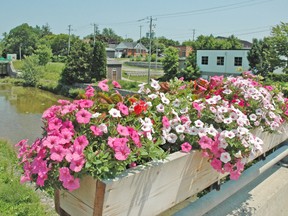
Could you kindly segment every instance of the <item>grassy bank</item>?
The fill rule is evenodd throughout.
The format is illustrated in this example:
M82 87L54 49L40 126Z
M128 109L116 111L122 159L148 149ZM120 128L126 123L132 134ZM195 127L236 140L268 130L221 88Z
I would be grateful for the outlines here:
M50 210L41 203L39 196L35 192L33 188L28 186L24 184L20 184L20 178L17 173L19 173L18 167L17 165L18 161L15 153L13 149L6 141L0 140L0 216L9 216L13 215L22 216L44 216L57 215L50 208Z

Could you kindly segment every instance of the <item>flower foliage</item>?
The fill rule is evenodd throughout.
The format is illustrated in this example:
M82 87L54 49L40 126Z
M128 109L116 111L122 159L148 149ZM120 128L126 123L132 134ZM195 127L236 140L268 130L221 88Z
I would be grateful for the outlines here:
M278 90L271 86L266 86L262 84L252 75L245 73L243 77L231 77L225 78L217 76L211 78L209 82L203 79L187 82L177 78L163 84L153 79L150 85L141 84L137 95L123 97L116 90L110 90L106 80L99 82L98 87L103 91L96 91L91 86L87 87L85 95L82 99L72 101L58 100L59 104L51 107L43 113L44 131L43 137L35 141L31 146L27 144L27 140L23 140L18 143L19 155L24 172L20 182L33 181L41 188L49 186L74 190L80 186L79 178L84 175L90 175L100 179L112 178L126 169L153 160L164 159L168 154L177 151L188 153L194 149L200 149L213 168L222 173L229 172L231 179L238 179L248 159L262 149L263 141L251 133L251 129L258 127L271 132L277 132L279 128L288 114L288 102ZM122 88L117 82L113 81L115 87Z

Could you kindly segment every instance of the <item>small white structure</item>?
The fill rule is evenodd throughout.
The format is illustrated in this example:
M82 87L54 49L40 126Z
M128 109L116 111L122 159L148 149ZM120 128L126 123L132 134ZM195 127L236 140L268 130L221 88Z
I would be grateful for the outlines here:
M243 49L239 50L197 50L197 64L199 67L203 78L209 78L210 76L219 75L223 75L227 76L234 75L238 75L242 73L240 72L247 71L249 68L249 62L247 58L248 53L250 49Z
M13 61L17 60L17 54L7 54L7 59L11 61Z

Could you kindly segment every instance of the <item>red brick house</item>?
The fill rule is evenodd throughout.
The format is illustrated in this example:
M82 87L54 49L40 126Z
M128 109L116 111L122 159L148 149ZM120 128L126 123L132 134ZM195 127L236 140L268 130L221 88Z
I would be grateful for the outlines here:
M142 44L141 43L133 42L122 42L118 45L117 45L115 49L117 53L120 53L122 57L138 56L142 54L142 56L146 56L148 52L147 48Z
M179 50L179 57L188 57L189 55L193 50L194 49L190 46L173 46Z

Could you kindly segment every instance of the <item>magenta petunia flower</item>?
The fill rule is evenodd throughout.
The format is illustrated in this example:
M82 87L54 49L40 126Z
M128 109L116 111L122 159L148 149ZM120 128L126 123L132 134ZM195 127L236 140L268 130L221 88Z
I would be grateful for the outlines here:
M82 170L84 163L85 165L85 160L83 157L78 160L72 160L70 165L69 167L72 171L76 172L80 172Z
M116 81L112 81L112 85L116 88L121 88L121 85Z
M77 122L81 124L85 124L89 123L90 119L92 116L92 114L86 110L82 109L76 113L76 118Z
M184 152L190 152L192 150L192 146L189 144L191 143L185 142L181 145L181 150Z

